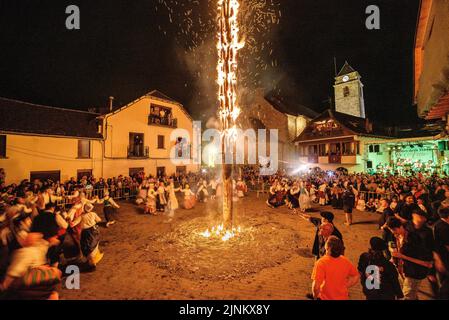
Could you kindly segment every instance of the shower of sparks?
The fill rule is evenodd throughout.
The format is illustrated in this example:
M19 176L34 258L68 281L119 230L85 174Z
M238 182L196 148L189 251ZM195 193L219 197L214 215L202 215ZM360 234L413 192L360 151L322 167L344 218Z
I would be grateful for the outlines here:
M161 33L174 40L178 48L181 48L186 59L195 66L191 68L192 75L197 82L209 85L209 90L198 90L197 95L207 99L211 103L217 99L210 84L214 84L214 78L217 55L216 43L212 40L216 35L217 0L157 0L155 7L155 13L160 17L165 17L158 27ZM273 38L281 19L280 0L245 0L240 3L239 15L240 27L240 36L244 38L245 46L240 52L239 59L238 79L242 89L253 89L261 87L268 89L276 89L277 81L276 77L269 76L277 73L278 64Z

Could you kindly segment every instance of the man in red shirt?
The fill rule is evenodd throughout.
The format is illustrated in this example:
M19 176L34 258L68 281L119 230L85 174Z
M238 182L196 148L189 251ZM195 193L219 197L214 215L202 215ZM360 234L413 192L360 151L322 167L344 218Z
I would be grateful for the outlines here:
M326 300L349 300L349 288L357 284L360 276L356 268L348 259L343 256L344 252L343 242L338 238L334 236L330 236L325 245L326 255L317 261L315 264L312 276L313 283L312 286L313 295L315 299Z

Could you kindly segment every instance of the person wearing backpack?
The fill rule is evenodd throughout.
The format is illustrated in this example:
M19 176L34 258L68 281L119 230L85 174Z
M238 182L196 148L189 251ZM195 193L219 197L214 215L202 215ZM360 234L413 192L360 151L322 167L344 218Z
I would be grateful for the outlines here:
M387 243L382 239L378 237L373 237L370 241L370 249L359 257L358 268L360 273L363 292L367 300L396 300L401 299L404 297L399 279L399 275L395 266L386 258L384 253L388 248Z

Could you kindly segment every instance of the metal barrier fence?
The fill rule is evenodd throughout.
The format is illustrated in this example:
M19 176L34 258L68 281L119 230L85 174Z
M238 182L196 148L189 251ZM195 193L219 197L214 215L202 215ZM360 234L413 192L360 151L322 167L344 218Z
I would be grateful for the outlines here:
M392 198L396 196L396 194L392 192L379 193L367 191L360 191L358 194L358 199L367 201L370 199L379 199L377 200L383 199L392 200Z
M80 194L81 192L85 193L87 199L92 200L96 198L102 199L107 191L109 192L109 196L115 200L127 200L133 198L137 196L139 192L139 188L136 186L126 186L128 187L116 188L94 189L85 189L79 190ZM75 201L74 193L70 195L62 196L62 199L56 201L57 206L61 208L65 208L70 205L72 205Z
M126 200L134 198L138 195L139 191L139 186L128 186L126 187L118 188L96 189L83 189L78 192L84 192L87 199L92 200L96 198L102 199L106 191L108 191L110 196L115 200ZM386 199L390 200L397 195L392 192L379 193L367 191L360 191L357 196L357 200L365 200L366 202L370 199ZM271 185L267 182L257 183L253 186L248 185L248 191L256 192L257 198L262 194L267 194L269 191ZM64 208L74 203L75 199L73 195L63 196L61 200L56 201L58 207Z

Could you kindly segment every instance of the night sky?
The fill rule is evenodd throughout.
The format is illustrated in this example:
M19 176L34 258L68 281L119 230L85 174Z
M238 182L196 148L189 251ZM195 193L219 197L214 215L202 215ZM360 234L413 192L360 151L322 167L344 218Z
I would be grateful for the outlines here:
M206 99L198 99L198 93L203 89L180 53L179 43L174 38L176 25L170 23L163 11L154 11L157 0L88 0L57 0L0 0L0 96L41 104L79 109L105 105L109 96L114 95L117 105L123 105L154 89L158 89L184 104L195 117L201 117L206 109L216 108ZM275 58L278 62L274 76L280 93L287 102L299 102L319 112L329 107L329 97L333 96L334 55L340 68L346 59L363 77L367 114L370 119L392 123L403 123L416 119L416 112L413 103L413 49L419 0L278 0L280 5L282 16L272 38ZM79 5L81 12L81 30L70 31L65 28L65 8L71 4ZM365 8L372 4L379 5L381 12L381 30L368 31L365 27ZM271 78L271 72L263 76ZM160 25L167 33L161 32Z

